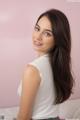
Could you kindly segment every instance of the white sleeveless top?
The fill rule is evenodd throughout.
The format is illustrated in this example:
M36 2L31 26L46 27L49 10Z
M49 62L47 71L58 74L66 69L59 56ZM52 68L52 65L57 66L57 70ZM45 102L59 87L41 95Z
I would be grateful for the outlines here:
M30 64L34 66L39 70L41 78L40 86L36 97L34 107L33 105L32 119L37 120L35 119L40 119L53 118L58 116L59 114L59 105L54 105L53 103L55 99L55 89L53 80L53 76L51 67L49 62L49 58L48 54L44 54L46 55L43 55L39 57L35 60L32 62L28 64ZM19 96L20 95L21 95L21 83L18 89Z

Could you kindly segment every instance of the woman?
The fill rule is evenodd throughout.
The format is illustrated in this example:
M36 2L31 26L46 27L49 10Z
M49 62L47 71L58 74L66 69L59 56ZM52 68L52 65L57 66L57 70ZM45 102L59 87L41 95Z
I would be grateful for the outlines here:
M19 88L19 93L21 97L20 104L19 112L18 115L17 120L44 119L48 119L59 120L59 104L63 102L69 98L72 92L73 82L73 78L71 72L70 64L71 60L70 58L71 46L71 41L70 28L68 20L66 16L60 11L55 9L51 9L47 11L40 15L35 25L33 33L33 46L38 56L34 61L28 64L24 72L24 74L22 82L20 87Z

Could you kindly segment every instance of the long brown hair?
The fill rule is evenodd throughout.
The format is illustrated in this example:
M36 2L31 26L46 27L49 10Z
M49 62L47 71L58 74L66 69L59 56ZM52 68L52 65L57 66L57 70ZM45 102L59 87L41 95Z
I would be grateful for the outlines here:
M50 63L52 68L53 74L53 78L55 85L56 91L56 95L55 102L56 104L61 103L68 99L70 96L72 92L73 82L73 77L71 71L71 55L70 57L71 49L71 40L70 27L69 22L65 14L59 10L53 9L51 9L47 11L40 15L37 21L37 24L39 20L44 16L46 16L49 20L51 23L53 34L55 40L55 44L54 48L52 48L49 52Z

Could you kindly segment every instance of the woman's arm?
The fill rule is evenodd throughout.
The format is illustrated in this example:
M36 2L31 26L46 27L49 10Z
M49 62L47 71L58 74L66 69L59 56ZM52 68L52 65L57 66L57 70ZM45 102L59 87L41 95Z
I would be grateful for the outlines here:
M32 109L33 107L35 98L40 84L41 79L40 78L39 72L34 66L30 65L28 65L24 73L23 79L22 82L22 91L20 103L19 114L18 112L17 120L30 120L31 118Z

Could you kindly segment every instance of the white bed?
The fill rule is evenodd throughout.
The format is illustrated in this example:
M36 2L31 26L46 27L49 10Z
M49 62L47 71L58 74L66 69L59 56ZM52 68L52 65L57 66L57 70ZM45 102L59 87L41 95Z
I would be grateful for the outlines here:
M65 102L61 104L60 105L59 110L60 108L59 113L60 117L62 118L66 118L66 120L80 120L80 99L76 99L72 100L68 100Z
M77 99L73 100L68 100L65 102L59 105L59 115L61 118L65 118L67 120L80 120L80 99ZM15 107L4 108L0 108L0 120L2 120L1 117L4 117L4 120L15 120L14 117L15 119L18 111L18 106L13 106Z

